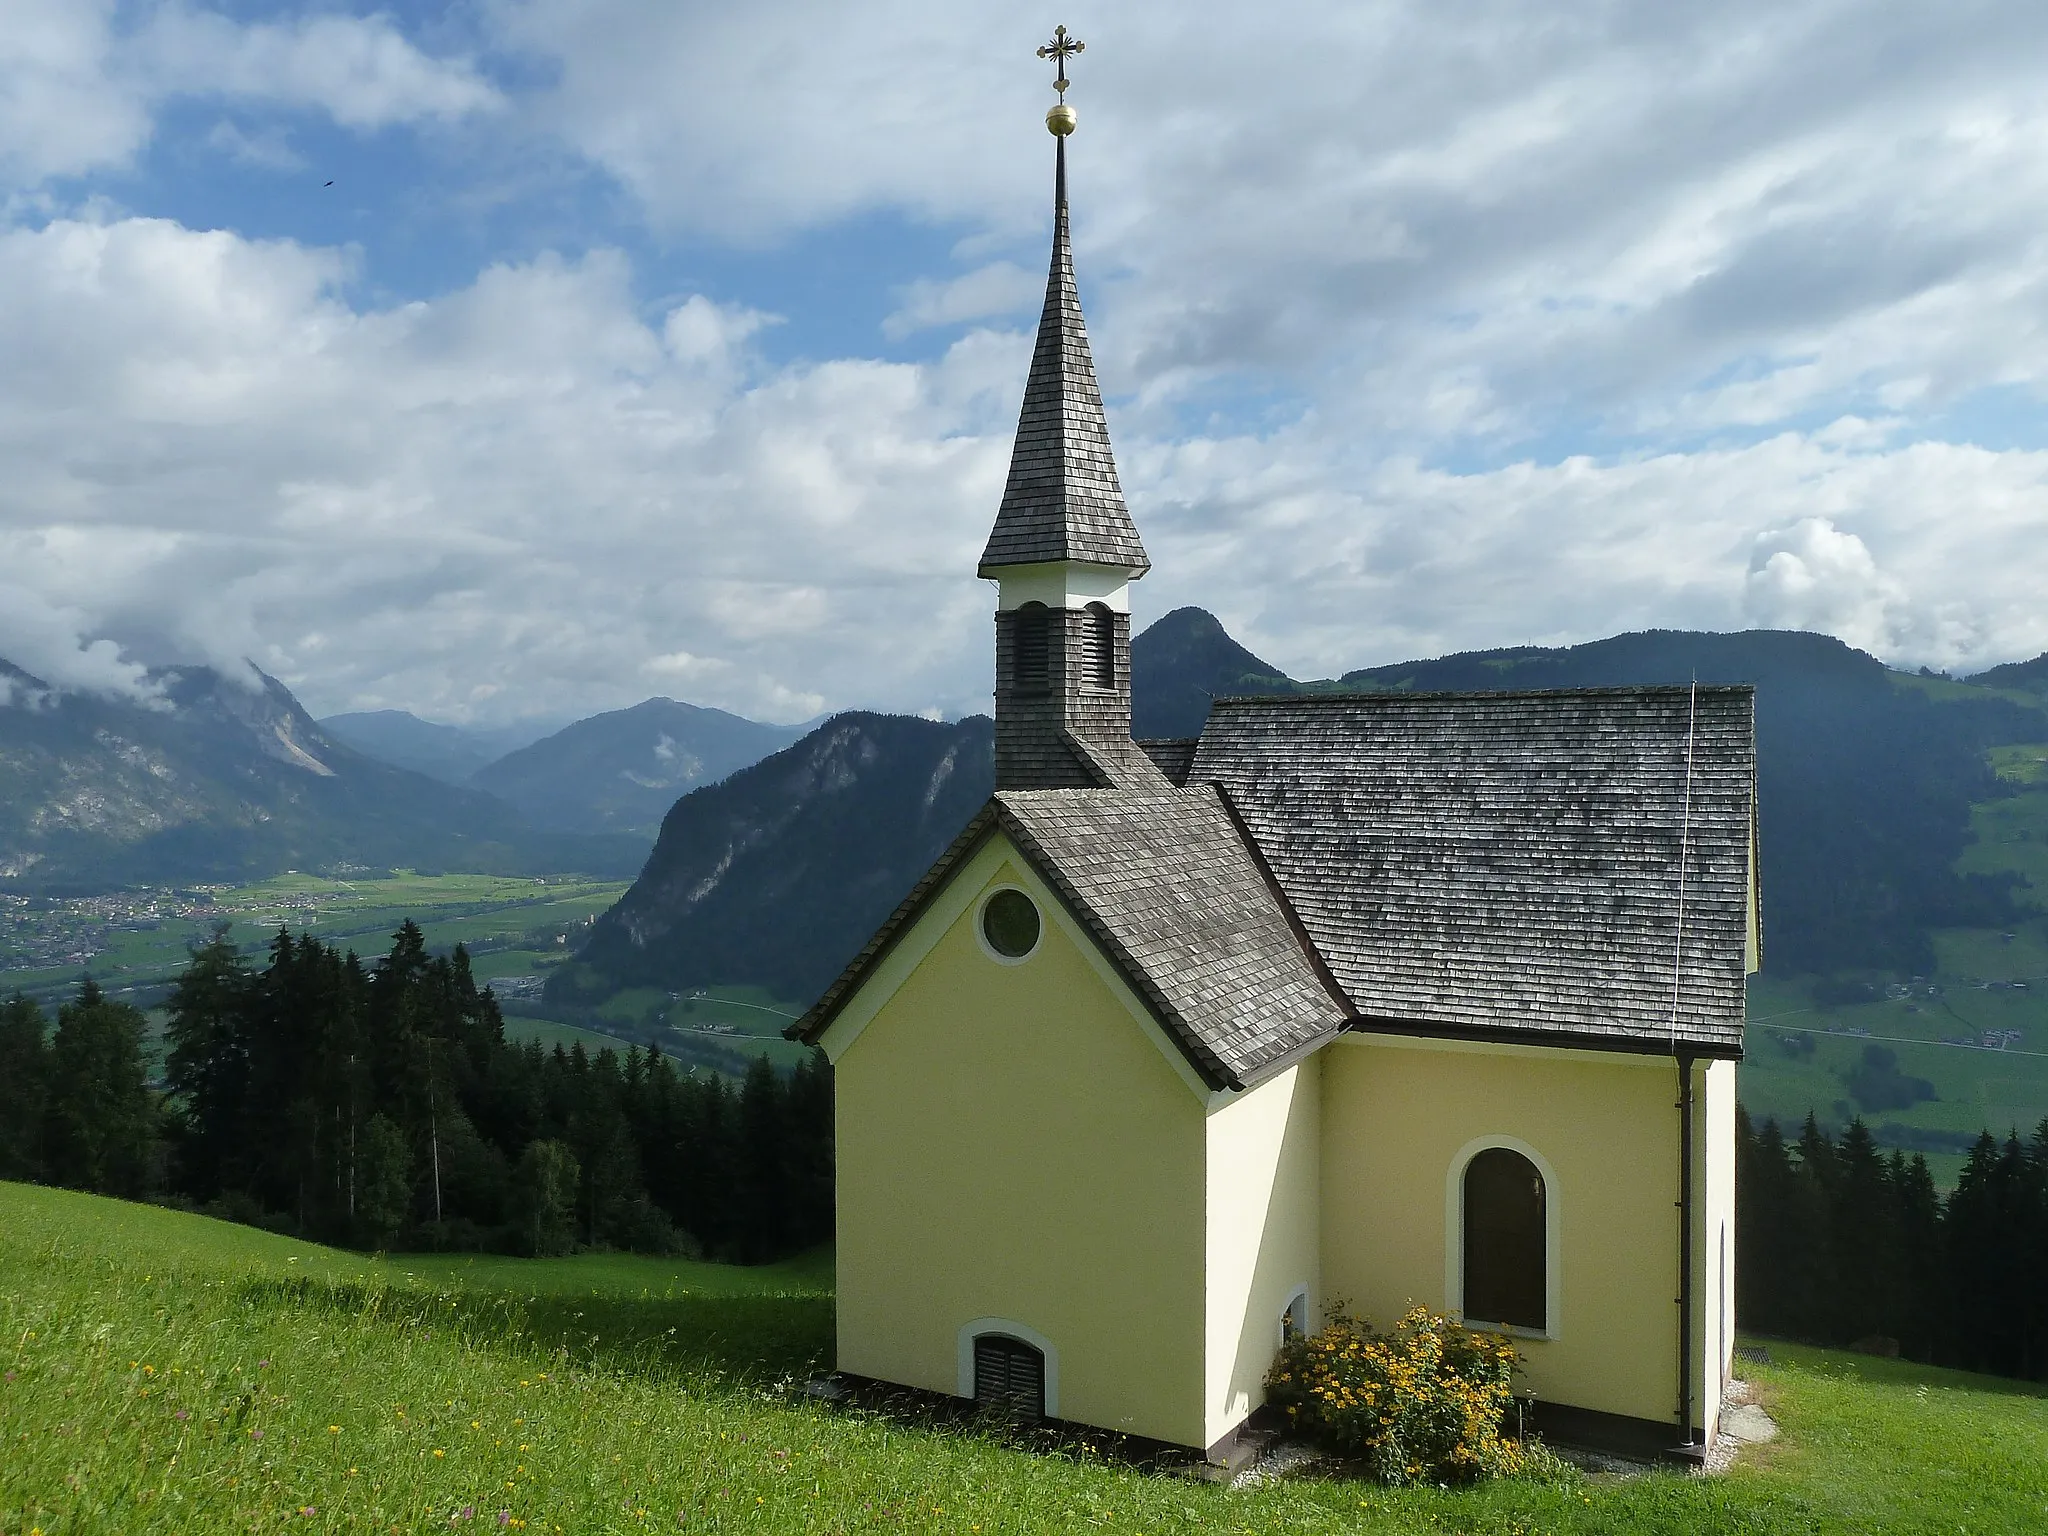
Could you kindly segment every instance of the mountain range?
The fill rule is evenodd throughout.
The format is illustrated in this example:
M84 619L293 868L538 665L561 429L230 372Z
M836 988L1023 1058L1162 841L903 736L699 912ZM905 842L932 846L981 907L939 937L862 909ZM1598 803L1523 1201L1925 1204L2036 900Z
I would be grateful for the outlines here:
M1362 669L1332 680L1296 681L1236 643L1211 614L1189 607L1166 615L1132 641L1133 719L1139 737L1195 736L1215 695L1307 691L1457 691L1742 681L1756 684L1766 966L1789 975L1865 968L1903 976L1931 968L1935 928L2010 927L2040 921L2037 893L2012 866L1956 870L1976 834L1978 811L2003 797L2040 792L1998 777L1991 748L2048 741L2048 656L1966 682L1898 671L1829 637L1799 632L1637 633L1570 648L1514 648ZM993 787L992 724L983 716L945 726L889 716L845 715L713 788L684 796L669 814L639 882L593 929L575 964L558 971L549 992L567 1001L621 986L759 985L794 1003L807 1003L842 967Z
M530 726L483 729L428 722L401 710L339 714L319 721L322 730L367 755L454 784L483 790L515 808L531 827L558 832L629 835L651 844L666 813L680 795L756 761L798 739L807 728L768 725L723 711L657 697L633 706L584 718L552 731Z
M317 723L331 737L367 756L452 784L463 784L479 770L548 734L555 726L528 724L494 728L466 727L428 721L402 710L389 709L324 716Z
M203 666L153 671L141 698L58 692L20 668L0 661L0 890L89 893L123 885L237 882L296 868L444 868L486 872L576 871L631 875L646 847L638 838L574 836L536 830L503 801L370 758L329 735L279 682L257 672L244 682Z
M630 708L594 715L501 757L469 775L467 782L513 805L535 826L558 831L637 834L652 840L677 798L700 785L710 784L785 747L804 734L804 729L767 725L719 710L655 697Z

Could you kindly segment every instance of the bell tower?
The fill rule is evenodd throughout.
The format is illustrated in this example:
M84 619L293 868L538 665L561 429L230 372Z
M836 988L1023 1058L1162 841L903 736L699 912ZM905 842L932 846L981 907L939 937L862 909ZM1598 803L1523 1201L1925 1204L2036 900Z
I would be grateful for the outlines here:
M1129 583L1143 576L1150 564L1122 496L1075 284L1069 236L1066 153L1078 116L1065 101L1065 61L1085 47L1061 27L1038 55L1056 62L1060 100L1045 117L1056 144L1054 232L1048 283L1003 499L976 574L998 582L996 625L996 785L997 789L1165 788L1167 781L1131 740Z

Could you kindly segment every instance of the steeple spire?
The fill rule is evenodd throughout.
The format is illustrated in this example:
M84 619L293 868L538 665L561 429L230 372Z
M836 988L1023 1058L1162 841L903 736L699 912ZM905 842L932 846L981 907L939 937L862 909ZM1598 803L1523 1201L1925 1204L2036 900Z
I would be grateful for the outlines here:
M1038 790L1105 788L1157 791L1171 786L1131 737L1129 583L1150 568L1119 485L1074 280L1066 193L1066 140L1077 124L1074 109L1065 102L1065 60L1083 47L1061 27L1039 55L1058 64L1060 101L1045 116L1057 143L1054 237L1047 291L1003 500L977 574L997 580L995 707L996 788Z
M1053 243L1047 288L1004 495L977 573L985 577L997 575L1000 567L1065 561L1120 568L1134 578L1150 567L1121 492L1074 277L1070 244L1065 144L1078 119L1065 100L1065 59L1084 47L1061 28L1039 53L1058 65L1061 101L1047 113L1047 126L1056 138L1056 187Z

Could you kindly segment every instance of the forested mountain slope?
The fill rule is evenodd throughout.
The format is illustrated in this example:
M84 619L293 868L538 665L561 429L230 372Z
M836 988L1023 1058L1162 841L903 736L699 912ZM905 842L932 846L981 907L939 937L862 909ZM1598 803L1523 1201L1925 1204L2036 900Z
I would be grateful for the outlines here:
M637 884L595 926L578 960L550 981L549 996L563 1002L616 985L676 988L733 983L757 984L782 997L808 999L823 989L987 798L993 785L993 723L985 715L945 724L909 717L854 712L835 716L793 746L677 801Z
M1212 696L1251 692L1408 689L1471 690L1745 681L1757 684L1766 966L1780 974L1865 968L1904 976L1932 969L1932 929L2006 927L2036 920L2023 879L2009 868L1959 875L1953 866L1973 837L1973 809L2026 788L1994 773L1987 754L2002 744L2048 741L2048 697L2038 708L2006 691L1897 672L1827 636L1787 632L1631 634L1567 649L1517 648L1365 669L1326 682L1297 682L1237 644L1208 612L1190 607L1168 614L1133 640L1134 721L1140 737L1197 734ZM868 936L988 793L990 724L983 719L950 726L869 714L840 717L781 755L676 804L641 882L597 928L567 986L757 984L806 1004ZM944 792L925 793L944 763Z

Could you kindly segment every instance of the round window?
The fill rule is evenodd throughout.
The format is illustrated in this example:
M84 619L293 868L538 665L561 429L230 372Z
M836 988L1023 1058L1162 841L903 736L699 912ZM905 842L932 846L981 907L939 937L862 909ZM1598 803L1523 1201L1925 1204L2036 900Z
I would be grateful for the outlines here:
M997 954L1014 960L1028 955L1035 947L1040 935L1041 919L1033 902L1022 891L1007 889L993 895L984 906L981 919L983 936Z

